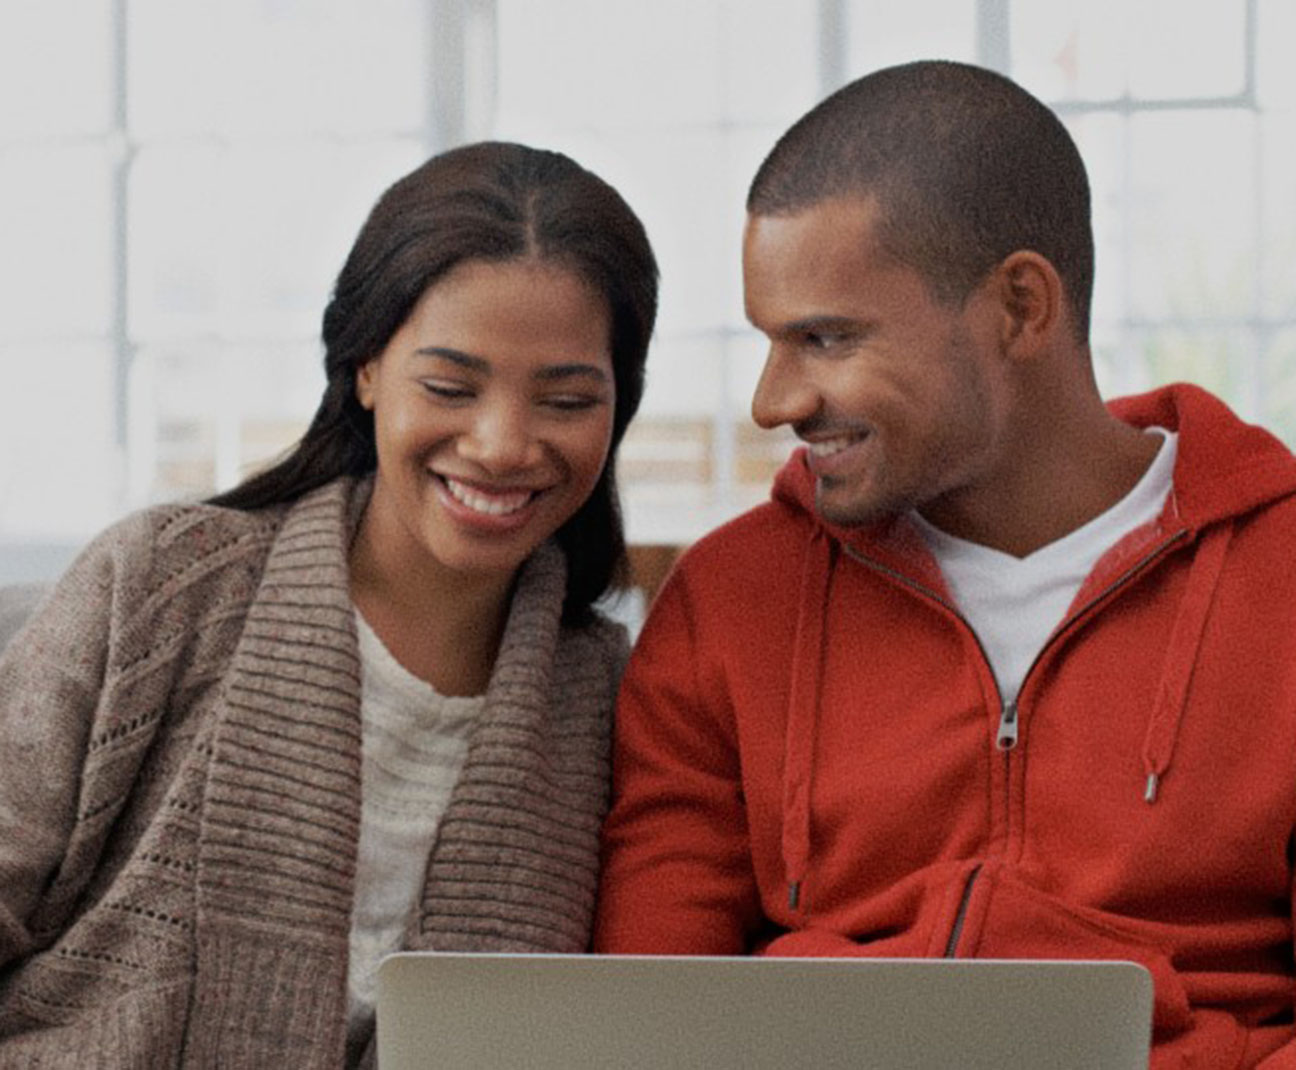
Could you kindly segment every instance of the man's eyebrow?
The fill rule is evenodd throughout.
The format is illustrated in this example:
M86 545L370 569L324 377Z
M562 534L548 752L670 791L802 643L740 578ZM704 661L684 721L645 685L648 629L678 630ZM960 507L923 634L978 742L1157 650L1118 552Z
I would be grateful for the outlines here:
M781 325L781 330L789 334L819 333L830 332L842 332L858 329L859 325L858 321L849 317L826 315L806 317Z
M480 357L474 356L452 348L437 346L421 347L415 351L416 355L439 358L444 359L458 366L478 372L485 373L490 370L489 362Z

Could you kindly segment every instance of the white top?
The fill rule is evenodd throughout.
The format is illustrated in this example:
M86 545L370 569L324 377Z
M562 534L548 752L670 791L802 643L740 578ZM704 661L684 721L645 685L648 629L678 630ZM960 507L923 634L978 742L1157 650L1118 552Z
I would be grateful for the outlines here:
M355 613L362 671L362 805L348 972L349 1002L348 1027L350 1044L367 1035L372 1025L377 966L382 957L398 948L425 883L427 864L441 818L465 760L469 732L484 704L484 697L446 697L401 666L359 613Z
M938 562L955 603L979 639L992 668L1004 705L1014 704L1027 671L1053 630L1057 627L1099 558L1127 533L1157 518L1171 489L1178 435L1161 428L1148 428L1165 439L1154 460L1135 487L1115 505L1076 530L1022 558L949 535L913 512L911 516Z

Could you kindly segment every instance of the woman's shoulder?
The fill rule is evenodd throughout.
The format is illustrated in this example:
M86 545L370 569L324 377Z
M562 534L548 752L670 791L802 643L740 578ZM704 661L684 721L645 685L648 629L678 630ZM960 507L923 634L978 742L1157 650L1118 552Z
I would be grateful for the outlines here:
M628 631L624 624L612 619L596 608L590 608L579 623L563 625L555 669L560 686L567 691L587 691L609 702L617 687L629 656L630 646Z
M199 603L222 598L229 587L246 591L255 586L270 545L282 522L282 508L249 512L201 503L170 503L137 510L109 526L85 547L54 587L51 600L83 613L97 603L121 623L178 601Z
M626 624L614 618L596 606L590 608L584 621L568 630L582 637L582 641L603 652L610 658L615 659L619 657L623 660L630 647L629 633Z
M200 502L181 502L151 506L129 514L108 527L88 545L82 556L112 564L114 571L170 573L205 562L240 557L272 541L282 522L284 507L247 511Z
M249 511L201 502L174 502L147 507L133 512L106 528L91 545L114 555L129 555L149 552L166 557L190 558L210 555L230 546L263 540L272 536L282 522L284 507Z

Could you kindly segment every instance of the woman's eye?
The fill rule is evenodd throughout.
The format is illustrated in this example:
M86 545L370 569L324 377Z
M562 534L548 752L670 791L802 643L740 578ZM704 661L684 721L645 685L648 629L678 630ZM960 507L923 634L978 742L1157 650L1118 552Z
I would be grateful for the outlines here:
M461 401L469 399L474 396L474 391L460 384L426 380L421 380L420 384L427 393L439 399L449 401Z
M590 409L600 404L602 399L598 397L585 395L557 395L547 397L543 400L543 404L550 408L563 412L577 412Z

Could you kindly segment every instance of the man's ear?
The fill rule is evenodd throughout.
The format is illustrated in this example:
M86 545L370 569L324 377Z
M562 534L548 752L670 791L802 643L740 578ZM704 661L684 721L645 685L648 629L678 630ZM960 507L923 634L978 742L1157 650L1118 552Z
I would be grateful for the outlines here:
M378 359L370 359L360 366L356 373L355 393L358 401L362 408L372 411L374 407L375 379L377 371Z
M1057 270L1047 258L1031 250L1018 250L1006 257L996 270L1000 299L1004 314L1003 344L1009 354L1022 359L1032 359L1050 348L1058 330L1065 328L1065 297L1063 285Z

